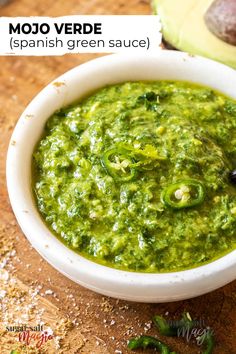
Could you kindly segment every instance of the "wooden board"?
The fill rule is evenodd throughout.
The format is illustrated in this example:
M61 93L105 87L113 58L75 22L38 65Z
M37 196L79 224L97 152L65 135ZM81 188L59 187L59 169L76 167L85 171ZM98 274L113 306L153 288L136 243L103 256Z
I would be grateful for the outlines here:
M31 305L31 297L27 297L21 294L31 293L35 288L38 293L37 303L32 311L31 322L36 324L39 318L43 319L52 329L59 338L61 347L56 349L55 344L51 345L38 352L55 353L128 353L126 343L129 338L137 334L144 334L156 335L156 331L151 325L150 320L154 314L163 314L169 319L177 319L183 311L188 311L195 319L203 321L214 329L216 337L216 354L236 353L235 327L236 319L236 282L229 284L223 288L206 295L191 300L164 304L148 304L130 303L100 296L75 284L60 274L44 261L32 248L18 227L10 206L7 194L5 179L5 160L9 138L16 122L20 114L35 95L54 78L71 68L97 56L95 55L68 55L60 57L0 57L0 128L1 132L0 145L0 248L1 262L6 260L6 269L9 275L8 281L3 281L0 290L4 287L6 294L1 320L0 353L5 354L9 353L11 349L17 347L17 338L15 334L5 332L4 328L9 314L16 312L18 297L23 299L21 312L25 311L23 304ZM0 16L30 16L34 15L49 16L54 16L78 14L148 14L151 12L148 0L72 0L68 1L60 0L44 0L40 1L20 0L11 0L8 5L0 7ZM199 353L200 349L191 343L186 343L185 339L167 338L165 341L180 354L190 354ZM60 321L67 323L63 328L64 334L58 335L60 331L59 325ZM12 292L19 294L11 301L7 301ZM10 279L17 290L9 289ZM27 352L26 348L21 347L21 352ZM31 353L37 353L33 348Z

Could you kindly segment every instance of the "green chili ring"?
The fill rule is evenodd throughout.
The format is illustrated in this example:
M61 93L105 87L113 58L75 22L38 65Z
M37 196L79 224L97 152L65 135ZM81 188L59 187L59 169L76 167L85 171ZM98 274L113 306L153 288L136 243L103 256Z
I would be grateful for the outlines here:
M130 181L136 176L135 161L132 157L129 156L129 152L127 150L120 148L113 148L104 152L104 153L101 160L102 165L108 174L112 177L117 181L127 182ZM115 163L112 162L111 159L112 156L117 156L118 159L121 158L125 161L130 162L126 167L125 165L122 171L122 162L120 162L120 168L115 169L117 168L114 167ZM129 167L129 172L125 173L125 168L126 168ZM118 162L117 165L118 167Z
M155 348L159 350L161 354L176 354L176 353L171 351L168 346L154 337L150 336L138 336L140 337L133 338L129 340L128 344L128 348L132 350L138 349L140 348L145 349L148 347Z
M186 180L181 180L171 185L164 189L162 193L161 198L162 202L168 207L175 209L189 208L192 207L199 205L204 201L205 197L205 189L203 185L200 181L193 179L184 179ZM178 200L176 196L176 192L181 190L182 188L184 191L184 188L189 190L188 195L186 192L185 196L187 195L187 198L184 198L184 192L183 194L183 198ZM196 192L194 196L190 196L190 192L194 190L196 191Z
M206 348L203 352L202 354L212 354L214 347L215 343L214 336L212 332L207 332L207 334L205 335L203 335L199 338L200 340L203 339L203 343L202 344L206 346Z
M182 316L181 320L173 324L169 324L166 320L166 319L161 316L155 315L153 318L154 325L156 326L160 333L161 334L167 336L178 336L179 331L182 329L190 329L194 327L195 323L192 319L191 321L190 315L186 313L183 313Z
M160 334L167 336L177 336L177 328L168 324L166 320L161 316L156 315L153 317L153 321L158 330L159 330Z

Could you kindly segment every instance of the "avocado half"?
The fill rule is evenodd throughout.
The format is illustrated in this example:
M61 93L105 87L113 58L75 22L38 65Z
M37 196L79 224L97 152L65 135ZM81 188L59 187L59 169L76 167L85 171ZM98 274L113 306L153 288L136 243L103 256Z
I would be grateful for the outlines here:
M236 69L236 46L227 43L215 36L207 27L204 21L204 15L214 0L153 0L153 9L160 17L162 25L162 31L165 41L175 48L181 50L194 54L201 55L223 63Z

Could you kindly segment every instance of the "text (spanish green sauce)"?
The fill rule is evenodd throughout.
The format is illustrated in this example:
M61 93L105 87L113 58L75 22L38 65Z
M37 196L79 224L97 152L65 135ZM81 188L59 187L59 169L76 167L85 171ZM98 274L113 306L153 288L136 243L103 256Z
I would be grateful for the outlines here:
M103 88L77 103L56 112L47 121L44 134L35 149L33 157L33 188L39 212L50 229L69 247L85 257L102 264L124 270L144 272L169 272L192 268L214 260L235 249L236 243L236 185L229 177L231 172L236 169L236 101L208 88L184 82L156 81L158 82L128 82Z

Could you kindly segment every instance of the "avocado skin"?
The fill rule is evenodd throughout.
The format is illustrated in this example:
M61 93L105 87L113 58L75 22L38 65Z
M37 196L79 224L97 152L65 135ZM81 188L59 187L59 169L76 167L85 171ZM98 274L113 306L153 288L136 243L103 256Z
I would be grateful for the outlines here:
M162 25L162 31L164 39L168 44L177 49L193 54L204 56L222 63L236 69L236 47L223 41L209 31L205 23L204 16L210 6L214 0L154 0L151 2L154 14L159 14Z

